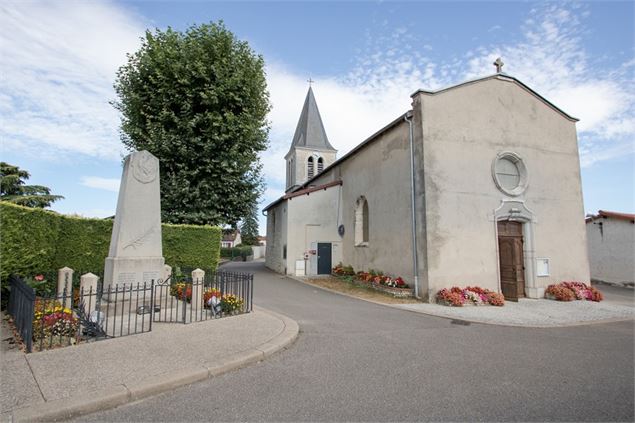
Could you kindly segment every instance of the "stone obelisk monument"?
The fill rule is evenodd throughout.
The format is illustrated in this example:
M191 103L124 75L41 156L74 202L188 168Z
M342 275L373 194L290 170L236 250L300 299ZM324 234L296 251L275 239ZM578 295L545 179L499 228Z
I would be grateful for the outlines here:
M163 277L164 263L162 252L159 171L159 160L146 150L129 154L125 160L118 198L117 208L112 233L109 254L105 261L104 282L104 293L111 286L118 285L121 290L124 284L128 287L146 282L155 281Z

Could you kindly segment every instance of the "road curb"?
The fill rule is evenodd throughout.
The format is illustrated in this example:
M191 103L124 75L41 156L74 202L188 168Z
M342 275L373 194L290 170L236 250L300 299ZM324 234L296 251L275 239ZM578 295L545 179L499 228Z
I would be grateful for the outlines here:
M633 322L635 319L626 317L602 319L596 320L565 323L561 323L557 325L525 325L509 323L499 323L474 319L467 319L458 317L446 316L423 311L405 308L398 305L383 303L376 301L359 297L321 286L312 284L300 278L286 275L288 279L294 280L310 287L319 289L336 294L378 305L412 313L445 319L452 321L462 321L477 324L507 327L533 329L552 329L583 326L604 324L622 322Z
M118 385L69 397L32 405L14 410L11 414L11 422L46 422L62 420L112 408L198 382L241 368L253 363L261 361L275 353L287 348L296 340L299 333L299 326L296 321L288 317L260 307L254 307L258 311L277 318L283 322L283 328L281 332L265 343L241 352L234 356L210 363L205 363L201 366L193 367L154 376L134 384Z

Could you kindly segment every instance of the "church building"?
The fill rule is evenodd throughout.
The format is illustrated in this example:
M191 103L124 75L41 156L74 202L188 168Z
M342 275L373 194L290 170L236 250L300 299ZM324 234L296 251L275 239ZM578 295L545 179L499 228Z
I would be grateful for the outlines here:
M577 121L519 80L501 72L499 60L496 74L435 91L418 89L412 96L412 107L339 159L327 136L311 87L308 92L286 160L286 194L266 207L267 222L266 266L279 273L293 275L327 275L336 264L352 265L355 271L374 269L391 276L402 276L420 298L433 299L437 291L445 287L475 285L505 294L506 299L541 298L548 284L570 280L590 282L576 127Z

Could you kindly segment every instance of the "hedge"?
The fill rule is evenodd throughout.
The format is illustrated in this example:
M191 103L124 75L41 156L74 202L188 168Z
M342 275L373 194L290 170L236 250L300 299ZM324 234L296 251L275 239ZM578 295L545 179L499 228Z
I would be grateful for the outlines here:
M165 262L173 266L177 265L184 268L216 269L218 264L220 247L221 229L217 227L190 225L180 225L162 224L162 234L163 254L165 258Z
M113 221L108 219L92 219L67 216L44 210L24 207L0 201L0 278L3 282L11 274L29 276L41 273L56 273L57 269L67 266L81 273L90 272L102 274L109 247ZM173 266L196 267L216 269L219 259L221 229L217 227L203 226L162 224L163 252L166 264Z
M253 249L249 246L239 246L235 247L224 247L220 249L220 256L224 258L232 258L240 256L244 258L248 256L253 255Z

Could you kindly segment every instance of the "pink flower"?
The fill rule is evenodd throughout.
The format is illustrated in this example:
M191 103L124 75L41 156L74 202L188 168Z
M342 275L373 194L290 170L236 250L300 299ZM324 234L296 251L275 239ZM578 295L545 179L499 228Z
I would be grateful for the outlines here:
M37 281L42 281L44 280L44 276L41 274L39 274L34 277L34 279Z

